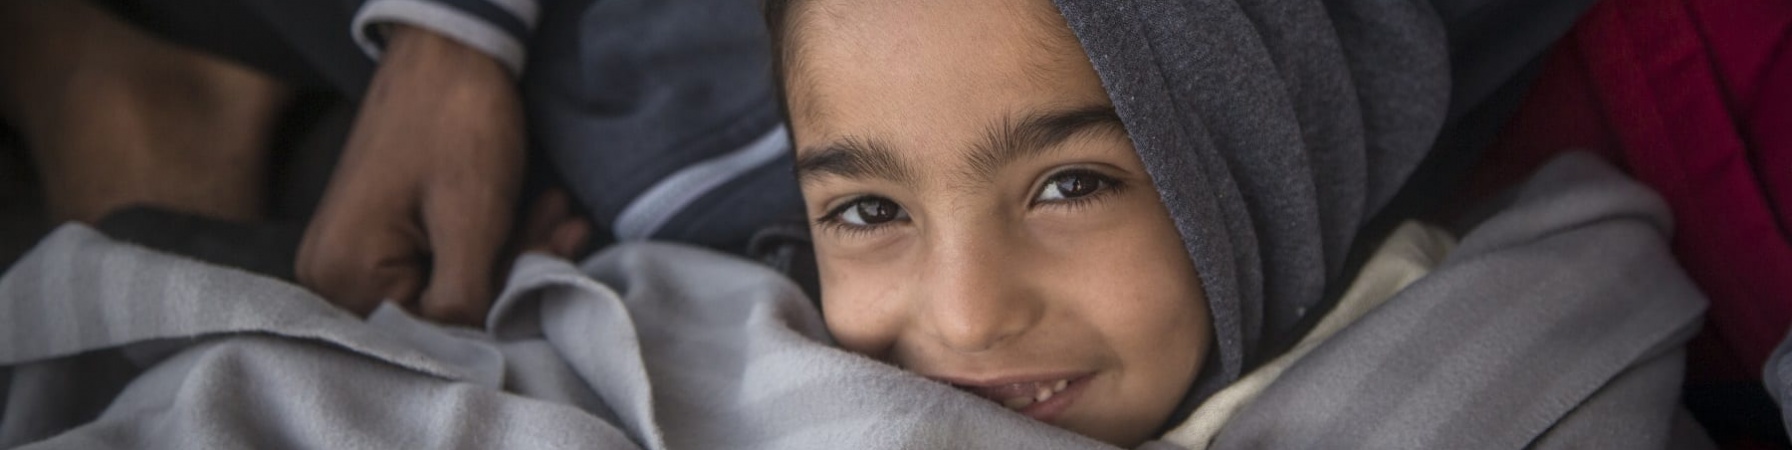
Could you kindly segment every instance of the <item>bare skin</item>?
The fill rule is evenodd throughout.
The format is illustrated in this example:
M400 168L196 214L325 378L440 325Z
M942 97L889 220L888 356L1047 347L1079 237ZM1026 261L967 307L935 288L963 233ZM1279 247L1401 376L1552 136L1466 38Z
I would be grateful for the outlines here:
M571 259L578 257L582 249L589 243L591 228L589 221L581 217L572 209L570 196L558 189L548 191L533 201L528 213L518 226L512 240L517 253L538 252L562 258Z
M491 57L424 30L394 25L382 61L327 192L303 239L296 266L300 283L344 308L365 314L381 301L392 301L440 322L475 326L482 321L492 299L501 250L509 233L524 157L520 102L510 75ZM45 184L52 221L94 221L123 206L150 205L225 219L254 222L265 215L268 138L291 89L265 75L146 35L80 1L0 2L0 114L24 134Z
M0 2L0 114L24 135L42 177L52 221L95 221L113 209L134 204L146 204L227 219L252 220L262 217L265 200L266 138L289 94L286 86L258 72L160 41L80 1Z
M481 324L495 294L497 259L511 226L510 217L519 186L525 156L520 99L508 73L495 59L430 32L399 25L389 33L388 46L328 190L300 248L296 268L300 283L340 305L363 314L384 301L393 301L436 321L472 326Z
M800 184L811 217L826 325L841 346L980 395L1035 419L1124 447L1136 446L1162 427L1195 380L1211 341L1210 318L1195 268L1087 57L1050 1L1041 0L861 2L806 0L787 22L785 78Z

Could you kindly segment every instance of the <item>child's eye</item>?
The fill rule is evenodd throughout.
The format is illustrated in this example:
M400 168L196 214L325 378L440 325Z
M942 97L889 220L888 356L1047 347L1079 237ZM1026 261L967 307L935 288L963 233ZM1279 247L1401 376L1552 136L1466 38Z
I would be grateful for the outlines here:
M865 197L857 200L849 204L841 211L840 218L842 222L853 225L863 226L878 225L906 217L906 212L892 201L878 197Z
M1034 201L1038 203L1058 202L1083 198L1100 192L1113 186L1115 182L1112 178L1085 171L1069 171L1054 175L1046 181Z
M908 214L901 206L890 200L882 197L866 196L851 201L839 207L822 219L848 226L869 228L908 218Z

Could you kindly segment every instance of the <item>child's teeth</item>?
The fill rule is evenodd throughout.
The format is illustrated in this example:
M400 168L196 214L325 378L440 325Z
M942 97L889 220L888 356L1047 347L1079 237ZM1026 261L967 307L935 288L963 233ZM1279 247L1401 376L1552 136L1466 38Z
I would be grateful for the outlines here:
M1022 396L1010 398L1001 402L1004 407L1014 410L1019 410L1050 399L1068 387L1070 381L1066 379L1048 383L1041 382L1033 384L1034 393L1030 396Z

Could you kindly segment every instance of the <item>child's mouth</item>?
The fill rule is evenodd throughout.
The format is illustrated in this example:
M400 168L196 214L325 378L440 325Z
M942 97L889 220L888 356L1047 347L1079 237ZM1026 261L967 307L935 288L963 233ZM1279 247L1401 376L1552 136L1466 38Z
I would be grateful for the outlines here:
M953 386L990 400L1007 408L1044 422L1049 422L1066 409L1076 398L1091 377L1088 373L1072 375L1041 378L1028 381L1006 381L991 383L976 383L950 382Z

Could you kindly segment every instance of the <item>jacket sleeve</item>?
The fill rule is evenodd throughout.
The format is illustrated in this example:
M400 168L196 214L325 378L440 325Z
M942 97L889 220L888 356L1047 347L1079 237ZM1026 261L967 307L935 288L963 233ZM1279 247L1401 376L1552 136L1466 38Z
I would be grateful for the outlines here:
M527 54L525 44L535 27L539 13L538 0L367 0L355 14L351 30L356 43L371 57L379 59L385 42L385 28L392 24L403 24L428 29L492 56L506 66L513 76L522 74Z

